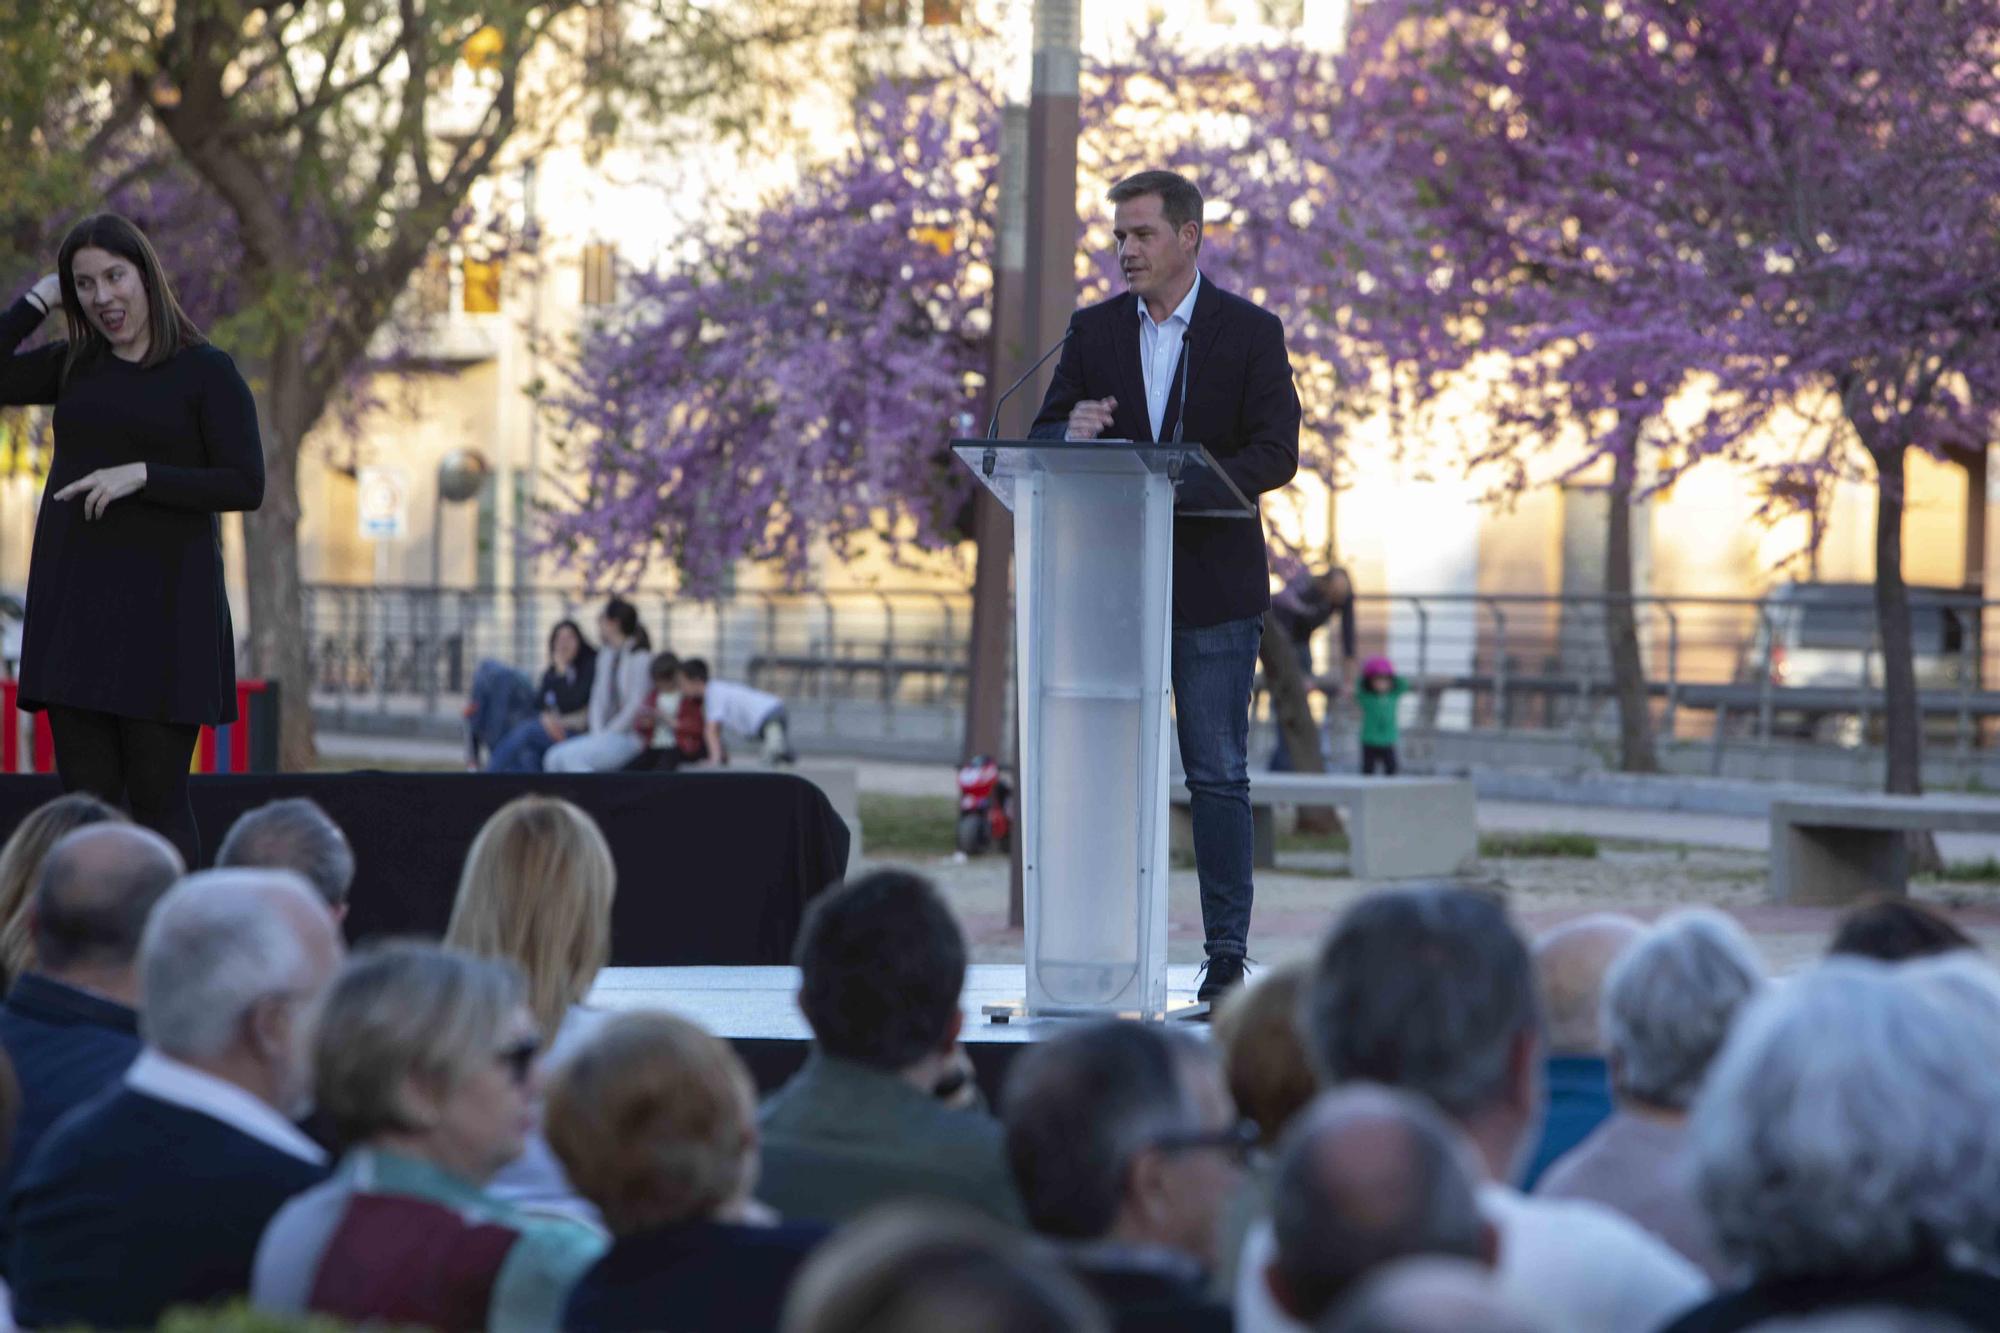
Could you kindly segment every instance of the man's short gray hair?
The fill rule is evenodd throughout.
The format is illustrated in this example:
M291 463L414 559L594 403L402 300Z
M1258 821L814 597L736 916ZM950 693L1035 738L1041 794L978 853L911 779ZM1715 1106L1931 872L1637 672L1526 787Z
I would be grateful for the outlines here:
M1338 922L1322 947L1302 1006L1308 1046L1325 1082L1370 1081L1425 1094L1449 1115L1462 1118L1492 1106L1507 1094L1515 1041L1538 1027L1536 990L1528 951L1498 896L1447 884L1379 891L1360 900Z
M161 898L148 922L139 950L141 1035L168 1056L201 1060L224 1052L237 1038L244 1017L259 1000L297 988L311 960L294 924L273 902L276 895L297 894L311 911L325 911L308 882L288 871L237 869L202 872L184 879Z
M1959 1240L1990 1252L2000 1187L1990 1135L2000 1109L1989 1034L1906 974L1870 960L1836 958L1755 1000L1742 1015L1695 1102L1688 1135L1697 1191L1721 1253L1762 1281L1876 1274L1938 1259Z
M317 803L307 798L290 798L273 801L243 814L229 829L217 854L216 867L263 867L291 870L306 878L330 908L337 911L346 903L355 874L354 856L345 834Z
M1692 1102L1743 1005L1756 996L1764 984L1764 970L1755 946L1734 919L1711 909L1695 909L1667 915L1614 963L1606 980L1602 1025L1621 1093L1643 1103L1680 1111Z

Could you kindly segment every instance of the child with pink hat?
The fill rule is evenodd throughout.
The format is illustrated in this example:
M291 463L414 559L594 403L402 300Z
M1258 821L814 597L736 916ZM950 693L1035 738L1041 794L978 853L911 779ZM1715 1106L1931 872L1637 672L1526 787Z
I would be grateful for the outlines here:
M1389 777L1399 772L1397 749L1400 732L1398 717L1401 699L1408 690L1408 683L1396 674L1389 658L1377 655L1363 662L1357 699L1361 714L1362 773L1370 776L1378 770Z

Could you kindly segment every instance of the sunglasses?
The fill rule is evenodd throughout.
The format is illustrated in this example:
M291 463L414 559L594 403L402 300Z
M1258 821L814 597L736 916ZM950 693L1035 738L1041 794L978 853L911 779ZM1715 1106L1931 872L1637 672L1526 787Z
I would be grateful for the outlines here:
M1240 1119L1228 1126L1217 1130L1172 1132L1155 1137L1147 1146L1161 1151L1170 1152L1210 1149L1223 1151L1240 1163L1245 1162L1261 1143L1261 1132L1254 1121Z
M542 1045L539 1039L534 1037L524 1037L497 1052L495 1056L496 1061L505 1066L516 1084L524 1087L529 1081Z

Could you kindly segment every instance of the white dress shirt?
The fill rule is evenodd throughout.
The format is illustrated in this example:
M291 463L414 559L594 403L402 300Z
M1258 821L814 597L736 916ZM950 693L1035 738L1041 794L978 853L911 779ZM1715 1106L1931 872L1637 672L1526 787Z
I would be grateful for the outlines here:
M1194 282L1184 298L1164 322L1155 323L1143 297L1137 301L1140 330L1140 355L1151 433L1155 442L1160 441L1164 417L1174 379L1174 372L1192 316L1201 283L1201 275L1197 269Z
M1483 1184L1479 1190L1480 1209L1497 1234L1498 1250L1495 1278L1498 1289L1552 1333L1637 1333L1662 1327L1711 1295L1708 1281L1691 1263L1625 1218L1590 1203L1531 1198L1503 1185ZM1278 1306L1267 1285L1266 1269L1276 1253L1272 1224L1267 1220L1256 1223L1246 1239L1233 1301L1238 1333L1309 1333Z
M241 1087L168 1056L149 1046L142 1051L125 1073L124 1084L133 1091L211 1118L294 1158L317 1166L328 1161L324 1151L274 1108Z

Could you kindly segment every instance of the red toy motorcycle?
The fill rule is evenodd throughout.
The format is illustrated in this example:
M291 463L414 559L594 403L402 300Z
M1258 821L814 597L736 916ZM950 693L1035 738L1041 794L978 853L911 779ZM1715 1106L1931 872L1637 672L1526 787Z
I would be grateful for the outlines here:
M977 755L958 771L957 778L960 797L956 834L957 849L970 857L995 846L1003 852L1010 850L1012 819L1009 804L1011 789L1002 776L998 763L991 756Z

